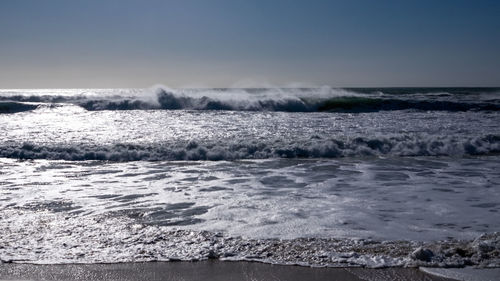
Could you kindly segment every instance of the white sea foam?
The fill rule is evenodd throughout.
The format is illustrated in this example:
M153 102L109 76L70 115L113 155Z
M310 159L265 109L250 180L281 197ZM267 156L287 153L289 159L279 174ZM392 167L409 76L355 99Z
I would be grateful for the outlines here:
M500 133L497 128L500 116L497 112L399 112L389 111L354 114L214 111L159 110L141 111L104 111L90 112L76 106L55 103L38 105L36 111L0 115L0 129L3 133L0 137L0 156L23 159L108 160L116 161L149 160L221 160L287 158L329 158L383 156L449 156L456 157L480 155L494 155L500 152Z
M23 159L83 160L137 161L142 160L158 161L163 160L228 160L251 159L286 158L333 158L379 156L441 156L492 155L500 153L500 136L490 135L475 138L437 137L422 135L404 135L392 137L340 139L318 139L306 140L298 139L291 142L284 142L280 140L257 142L253 141L247 142L240 140L227 140L223 143L205 143L192 140L187 143L183 141L179 143L160 143L144 145L127 143L110 145L64 144L43 145L29 142L18 143L9 143L0 145L0 157Z
M2 160L2 199L0 209L43 210L66 214L70 217L85 217L91 215L131 218L138 224L168 226L193 230L206 230L253 238L298 238L302 237L367 238L386 240L408 239L430 241L453 237L459 239L472 239L484 232L500 231L494 215L500 208L496 187L500 182L497 171L499 158L495 156L478 159L430 158L426 157L408 159L404 158L370 159L312 160L288 159L240 161L227 161L135 162L115 163L35 160L31 161Z
M475 241L445 241L429 243L401 241L377 241L361 239L294 239L288 240L266 239L246 239L239 237L231 237L218 233L166 229L162 227L139 225L125 219L106 218L97 216L81 219L76 219L46 212L0 211L2 219L0 258L0 262L12 262L46 264L75 263L105 263L159 261L193 261L211 259L238 261L254 261L278 264L289 264L309 266L364 266L370 268L397 266L434 266L461 267L465 265L475 265L481 267L499 266L500 233L480 236ZM411 252L422 247L433 249L432 257L425 261L411 256ZM480 251L475 245L488 242L491 248Z

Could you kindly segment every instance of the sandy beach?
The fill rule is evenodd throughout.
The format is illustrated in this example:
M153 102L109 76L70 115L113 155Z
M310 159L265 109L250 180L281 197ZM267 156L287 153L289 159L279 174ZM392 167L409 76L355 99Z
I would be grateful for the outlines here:
M0 264L0 280L96 280L152 280L182 280L189 281L202 280L206 281L215 280L288 280L292 281L307 280L327 280L331 281L340 280L346 281L365 280L433 280L437 281L452 280L427 274L416 268L396 268L376 269L354 268L315 268L299 266L292 266L274 265L251 262L225 262L208 260L199 262L159 262L137 263L101 264L36 265L30 264Z

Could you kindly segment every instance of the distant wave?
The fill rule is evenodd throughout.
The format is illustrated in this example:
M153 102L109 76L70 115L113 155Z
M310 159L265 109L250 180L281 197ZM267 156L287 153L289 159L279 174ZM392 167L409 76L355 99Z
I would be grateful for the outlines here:
M0 102L0 114L3 113L13 113L27 111L33 110L37 108L39 106L36 104L32 104L19 102L9 101L2 101L4 102Z
M15 104L18 109L30 107L25 102L36 103L63 103L76 105L90 111L111 110L209 110L262 111L309 112L344 112L355 113L400 110L449 111L500 111L500 103L498 99L486 100L465 100L449 98L453 94L445 93L431 93L427 95L408 96L376 92L368 94L339 89L322 88L316 89L225 89L183 90L176 91L160 87L147 94L130 96L122 95L78 95L74 96L62 95L18 95L0 96L0 100L11 104L12 110L3 109L0 103L0 112L15 112Z
M80 145L42 145L33 143L11 144L0 144L0 157L24 159L92 160L127 161L145 160L149 161L170 160L226 160L249 159L286 158L329 158L352 157L379 156L385 155L392 156L452 156L475 155L490 155L500 153L500 135L489 135L473 138L465 138L425 136L402 136L394 137L366 138L358 137L347 140L325 139L312 139L308 141L298 141L294 143L268 143L251 141L247 142L237 141L227 143L205 144L192 141L186 143L141 145L129 144L120 144L100 146Z
M406 110L410 109L430 111L467 111L471 110L484 111L496 111L500 110L500 104L482 103L471 103L463 102L443 101L435 100L431 101L425 100L410 100L398 99L376 98L345 97L326 100L317 105L317 111L330 111L353 112L368 112L394 110Z
M141 101L136 99L132 100L128 99L118 100L90 100L77 104L90 111L99 110L124 110L147 109L160 109L175 110L179 109L198 110L223 110L246 111L277 111L302 112L315 111L314 106L305 102L298 98L293 98L289 97L276 99L265 97L261 99L252 99L244 100L240 99L228 100L224 100L206 96L196 97L192 97L184 95L177 95L172 92L161 90L157 92L157 100L154 102Z
M162 109L217 110L252 111L274 111L297 112L316 112L320 111L343 112L372 112L386 110L405 110L410 109L431 111L464 111L475 110L482 111L486 110L491 111L496 111L500 110L500 105L487 103L470 103L446 101L439 101L411 100L346 96L348 97L338 97L327 99L301 98L292 99L288 98L275 100L269 99L243 101L225 100L218 100L204 96L199 98L183 96L177 96L170 92L163 91L158 94L158 104L149 103L138 100L121 100L117 101L107 100L92 100L78 104L89 111L100 110L123 110L146 109Z

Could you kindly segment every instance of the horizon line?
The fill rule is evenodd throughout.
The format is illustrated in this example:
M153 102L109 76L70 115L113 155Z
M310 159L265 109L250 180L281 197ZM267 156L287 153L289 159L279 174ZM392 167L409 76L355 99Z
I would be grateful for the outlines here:
M198 87L194 86L188 87L171 87L164 85L157 85L159 86L139 87L74 87L52 88L0 88L0 91L11 90L106 90L129 89L134 89L141 90L151 88L160 88L163 86L173 89L274 89L272 88L281 89L311 89L322 88L326 87L334 89L389 89L406 88L410 89L423 88L433 88L437 89L444 88L442 89L451 88L500 88L500 85L496 86L332 86L328 85L314 86L300 86L296 87L290 86L259 86L237 87L230 86L228 87L222 87L218 86L214 87Z

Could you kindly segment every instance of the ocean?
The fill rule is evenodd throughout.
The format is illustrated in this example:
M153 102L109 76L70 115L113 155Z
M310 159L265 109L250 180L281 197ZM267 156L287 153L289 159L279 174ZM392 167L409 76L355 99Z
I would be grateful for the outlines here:
M421 266L448 267L470 265L489 267L500 267L500 88L333 88L171 89L162 85L146 89L66 89L0 90L0 261L45 264L76 263L105 263L218 259L312 266Z

